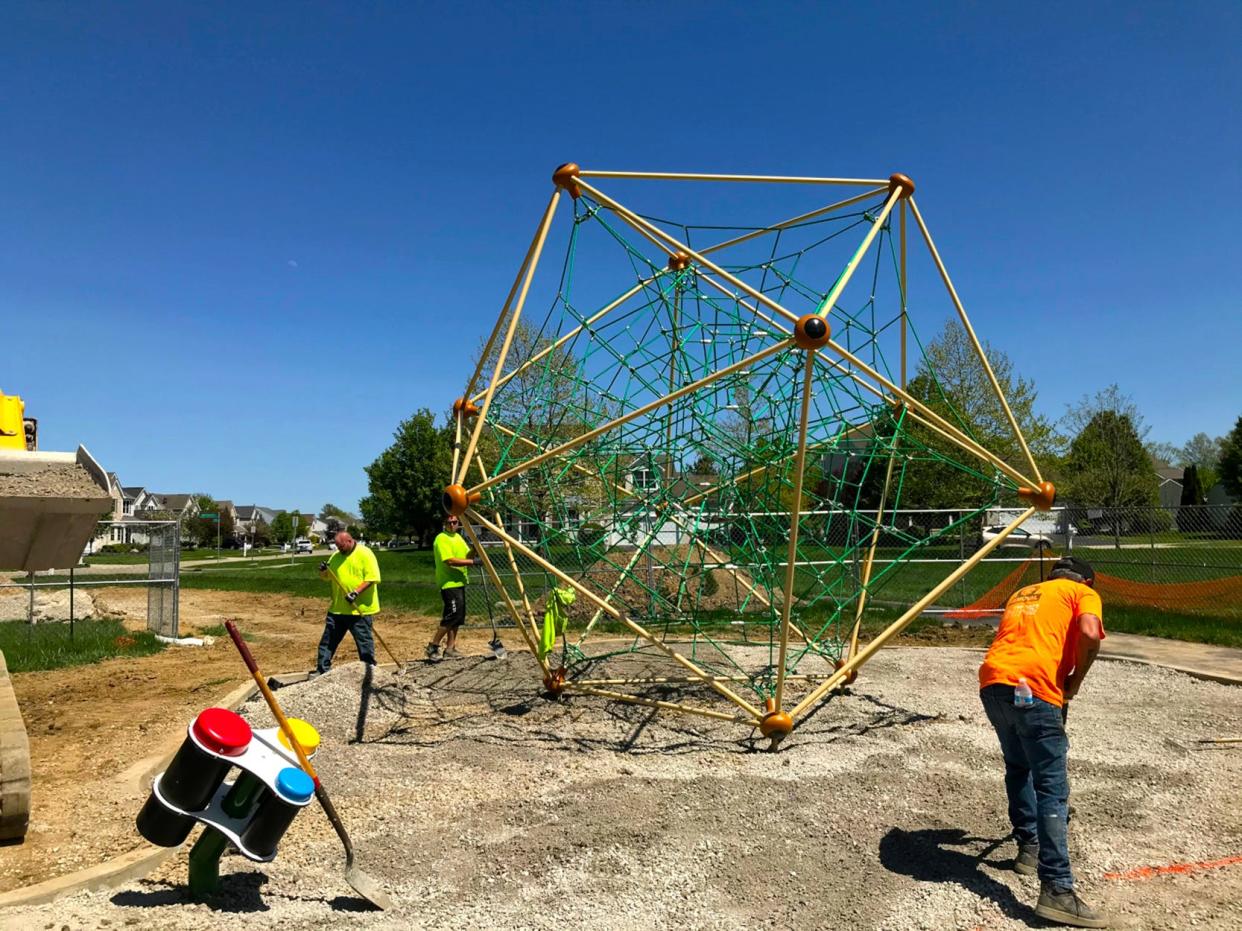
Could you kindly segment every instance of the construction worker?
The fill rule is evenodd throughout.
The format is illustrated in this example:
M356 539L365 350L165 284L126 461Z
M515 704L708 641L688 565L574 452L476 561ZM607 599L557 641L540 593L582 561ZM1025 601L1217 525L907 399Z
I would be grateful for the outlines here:
M432 641L427 645L426 656L429 661L437 661L441 658L440 645L444 640L443 657L457 656L456 644L458 631L466 618L465 588L468 578L468 568L482 565L481 557L470 557L470 547L460 535L461 523L459 518L450 514L445 517L443 531L432 541L437 585L440 589L443 605L442 619Z
M1071 556L1057 560L1047 581L1020 588L1008 601L997 633L978 673L984 709L997 734L1004 760L1009 816L1018 848L1014 869L1023 875L1039 874L1041 890L1035 913L1044 919L1080 927L1104 928L1108 922L1075 893L1069 858L1067 826L1068 810L1067 741L1063 706L1076 695L1093 662L1104 637L1100 596L1094 591L1095 574L1090 564Z
M375 648L372 630L373 617L380 611L378 585L381 579L377 559L368 546L356 542L349 533L341 531L334 538L337 550L328 561L320 563L320 577L332 585L332 598L319 645L315 673L322 674L329 670L337 648L347 632L352 634L361 662L375 666Z

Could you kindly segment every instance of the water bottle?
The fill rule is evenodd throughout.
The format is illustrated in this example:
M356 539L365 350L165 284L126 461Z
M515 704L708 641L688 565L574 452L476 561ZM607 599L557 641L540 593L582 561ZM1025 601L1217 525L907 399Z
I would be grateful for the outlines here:
M1034 705L1034 695L1026 679L1022 676L1019 680L1017 685L1014 690L1014 705L1023 708Z

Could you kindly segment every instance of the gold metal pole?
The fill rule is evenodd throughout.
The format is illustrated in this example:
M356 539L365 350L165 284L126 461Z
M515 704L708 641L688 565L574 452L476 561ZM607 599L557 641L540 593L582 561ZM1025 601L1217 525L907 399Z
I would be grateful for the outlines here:
M628 627L635 633L679 664L706 680L711 678L689 659L673 650L631 619L576 580L569 576L553 564L474 511L466 512L498 536L507 539L515 548L566 584L570 585L580 594ZM709 686L757 720L762 716L760 710L722 684L708 681Z
M453 477L456 482L463 482L495 395L496 384L501 375L508 352L513 340L521 315L561 193L559 186L554 190L537 232L535 248L527 267L519 295L510 318L509 327L499 353L494 371L464 457L460 474Z
M877 512L876 521L864 566L855 620L850 637L850 645L847 658L852 658L857 652L860 628L868 594L868 587L872 571L874 557L883 523L884 509L890 488L895 458L894 451L890 448L885 480Z
M481 557L485 568L497 588L502 594L506 604L530 650L546 675L550 671L544 658L540 656L538 649L522 621L514 604L493 565L485 549L481 544L473 529L468 522L462 522L473 544L475 552Z
M1043 480L1041 473L996 376L970 321L916 203L911 196L910 207L920 231L955 307L961 321L993 387L1036 480L1030 487L1037 487Z
M701 684L705 681L702 677L686 675L687 676L663 676L598 679L586 679L574 680L577 685L594 686L675 684ZM827 679L830 673L821 674L793 674L786 677L787 681L817 681ZM728 682L746 682L750 679L744 675L730 675L708 677L713 681Z
M820 315L825 317L830 314L837 300L849 282L863 257L882 228L893 208L902 195L903 189L899 187L894 187L877 218L873 223L863 240L823 303Z
M1020 484L1032 487L1038 486L1015 469L985 450L978 444L931 409L836 342L831 339L824 345L874 380L902 402L911 413L930 426L936 424L942 434L967 451L996 466ZM889 403L894 403L893 398L888 398L853 372L825 357L824 363L839 369Z
M731 174L645 172L595 170L582 170L577 177L643 179L748 182L851 185L875 187L880 186L888 187L889 180L871 179L824 178L818 177L745 175Z
M482 371L496 339L505 321L514 296L530 262L538 241L538 227L518 271L488 340L477 362L474 370L462 394L463 399L469 397L472 389Z
M579 180L578 185L600 203L610 208L630 226L656 236L667 244L666 249L669 253L680 251L686 253L694 262L707 268L760 303L784 317L791 322L796 323L798 316L778 303L726 271L704 256L657 227L584 181Z
M789 626L794 594L796 571L797 543L799 534L806 448L814 369L814 350L807 350L803 382L797 451L795 457L794 498L792 506L785 584L782 607L777 678L774 697L776 711L781 711L784 691Z
M907 276L907 202L902 200L899 223L900 247L900 279L899 284L901 293L900 340L900 385L904 390L907 385L907 334L908 320L907 311L908 307Z
M832 204L748 233L700 250L700 254L707 255L770 233L783 230L803 222L816 218L887 192L889 186L884 185Z
M642 280L631 289L600 310L574 329L501 378L496 385L497 391L520 373L575 337L584 329L594 324L607 314L635 295L655 278L649 278ZM471 401L476 403L484 397L485 392L481 392Z
M530 626L531 637L528 641L538 642L539 635L536 624L535 614L522 579L522 575L511 548L506 542L502 541L514 578L515 585L526 611L527 620ZM487 475L481 456L476 453L475 462L481 476L485 479ZM497 510L493 515L497 525L503 526L503 521L500 514ZM521 624L521 620L515 617L515 622Z
M793 339L786 339L775 343L747 358L710 374L663 397L650 402L605 424L562 444L483 482L471 489L471 493L480 492L513 476L589 442L598 436L712 383L759 362L793 345Z
M752 719L743 715L725 713L683 704L628 695L571 681L566 681L564 687L567 690L654 708L698 715L709 718L738 723L753 723Z
M451 472L453 476L457 475L461 450L462 428L462 422L465 415L465 405L463 404L455 413L455 430L453 446L453 456Z
M802 700L790 713L796 719L828 692L836 688L854 671L863 665L890 640L899 634L930 604L995 549L1023 522L1037 509L1031 506L940 583L914 604L897 620Z

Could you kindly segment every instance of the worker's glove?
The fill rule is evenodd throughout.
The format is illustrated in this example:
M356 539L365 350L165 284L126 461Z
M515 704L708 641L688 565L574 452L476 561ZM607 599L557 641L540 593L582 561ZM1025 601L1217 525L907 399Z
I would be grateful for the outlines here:
M319 564L319 572L326 572L328 568L328 562L324 561Z
M352 591L346 595L345 599L350 605L354 604L358 597L358 593L356 591Z
M480 567L483 565L483 561L481 557L476 556L472 558L471 563L473 567Z

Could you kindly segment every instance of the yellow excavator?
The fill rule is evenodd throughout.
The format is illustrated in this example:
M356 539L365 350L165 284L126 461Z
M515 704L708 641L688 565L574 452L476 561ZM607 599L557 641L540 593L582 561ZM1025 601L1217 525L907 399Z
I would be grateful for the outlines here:
M38 421L26 417L23 399L0 393L0 570L33 571L76 566L101 516L112 508L112 491L108 474L82 445L74 452L46 452L38 450Z

